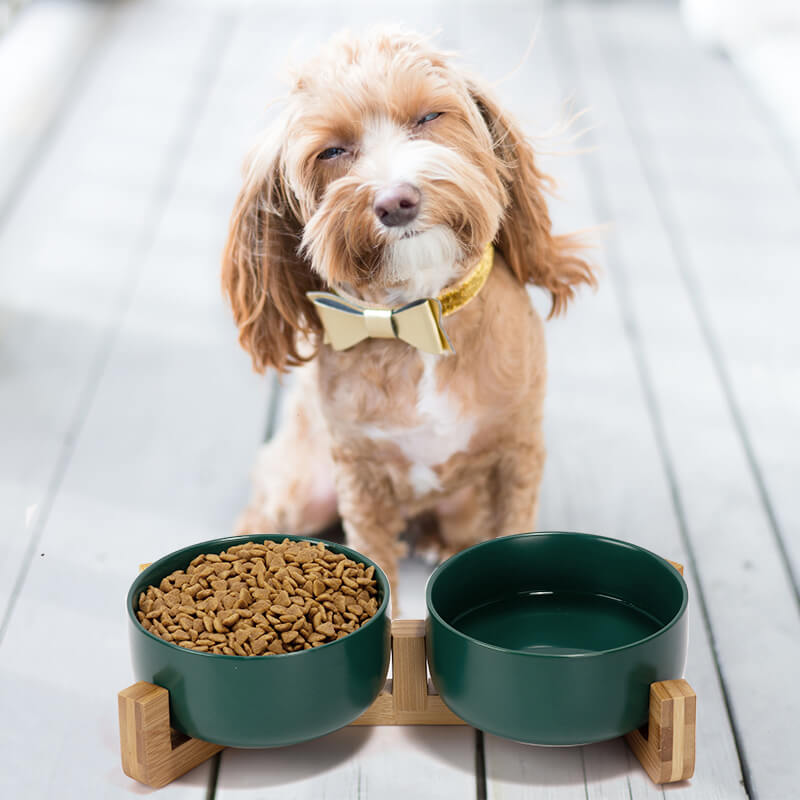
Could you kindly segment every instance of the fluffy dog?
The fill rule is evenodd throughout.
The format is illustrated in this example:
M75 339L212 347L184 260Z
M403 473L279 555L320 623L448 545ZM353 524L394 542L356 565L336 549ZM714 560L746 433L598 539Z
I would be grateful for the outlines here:
M526 283L542 287L552 295L551 315L562 312L579 284L596 282L575 236L553 234L544 195L549 180L536 167L534 152L515 120L499 105L489 88L420 36L398 31L378 31L361 38L341 35L295 76L284 112L246 161L244 184L236 202L223 261L223 287L230 300L242 343L257 369L300 367L279 432L262 450L255 471L253 500L238 524L241 532L313 533L340 515L349 544L380 564L394 583L400 536L410 517L432 511L438 520L438 551L443 557L487 538L534 529L545 451L541 429L546 366L543 324L530 303ZM398 338L397 310L427 298L443 352L435 355ZM367 337L352 346L332 341L333 329L323 331L322 305L312 301L327 296L329 305L364 303ZM466 301L442 319L443 298L454 294Z

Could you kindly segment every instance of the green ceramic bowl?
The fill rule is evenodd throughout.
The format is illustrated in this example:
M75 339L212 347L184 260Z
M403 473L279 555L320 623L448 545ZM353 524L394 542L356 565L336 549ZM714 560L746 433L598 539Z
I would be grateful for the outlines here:
M229 547L249 541L294 539L317 543L314 538L277 535L257 535L215 539L178 550L156 561L139 575L133 583L127 597L131 654L136 679L156 684L169 690L171 725L187 735L223 745L238 747L267 747L287 745L319 737L347 725L367 709L383 688L388 668L390 648L389 585L384 573L375 565L381 603L375 616L354 632L338 640L312 649L289 654L243 657L194 652L165 641L147 632L135 617L140 592L177 569L185 568L194 557L202 553L219 553ZM344 545L324 542L328 549L370 566L375 563Z
M429 580L426 593L428 656L432 679L447 706L468 723L489 733L527 743L550 745L573 745L606 740L633 730L647 722L650 682L682 677L687 649L687 588L681 575L667 561L648 551L622 541L579 533L544 532L510 536L484 542L460 553L440 565Z

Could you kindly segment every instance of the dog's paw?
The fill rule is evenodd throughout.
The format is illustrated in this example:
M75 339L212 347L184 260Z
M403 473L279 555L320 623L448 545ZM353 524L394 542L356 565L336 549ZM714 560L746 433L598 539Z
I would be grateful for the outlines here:
M257 534L267 534L284 532L274 518L269 517L256 507L250 506L241 513L236 520L234 526L234 535Z

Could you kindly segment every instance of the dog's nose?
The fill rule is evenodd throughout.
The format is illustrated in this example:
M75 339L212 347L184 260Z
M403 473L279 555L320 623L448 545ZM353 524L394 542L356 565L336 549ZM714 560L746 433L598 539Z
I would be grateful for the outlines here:
M393 227L407 224L416 218L419 210L421 196L419 190L408 182L391 186L381 190L376 194L373 207L375 213L382 224L388 227Z

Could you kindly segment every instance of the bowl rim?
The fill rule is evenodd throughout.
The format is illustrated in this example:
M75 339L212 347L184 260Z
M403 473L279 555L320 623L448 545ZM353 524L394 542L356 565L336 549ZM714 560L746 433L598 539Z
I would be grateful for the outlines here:
M428 578L425 592L427 612L436 622L455 635L477 646L506 654L525 657L555 659L583 659L600 657L638 647L665 634L678 623L685 613L688 605L688 589L685 580L678 570L664 558L641 546L622 540L600 535L574 531L537 531L508 535L481 542L456 554L440 564ZM490 546L499 541L516 538L529 538L541 536L564 536L577 539L590 539L604 542L639 552L645 556L655 560L677 579L682 594L680 607L670 620L653 633L645 637L620 646L603 650L574 653L547 653L528 651L504 647L480 640L462 632L444 619L435 608L432 599L432 589L439 575L468 553Z
M379 565L362 554L346 545L317 538L300 535L276 533L270 534L261 533L220 537L188 545L173 551L152 562L149 566L138 574L131 584L126 597L126 608L129 620L137 630L157 643L192 656L232 660L239 664L266 658L265 654L258 656L245 656L196 651L178 646L147 631L136 616L134 609L134 601L138 602L138 593L134 593L135 586L150 572L156 573L159 565L166 560L190 550L209 545L223 544L221 551L240 544L266 539L276 541L287 539L315 544L320 542L327 547L339 548L350 557L355 556L367 566L374 566L383 594L383 599L375 614L366 622L344 637L308 650L303 650L287 653L269 653L270 659L304 656L344 642L351 636L355 636L386 615L390 596L390 587L387 577Z

